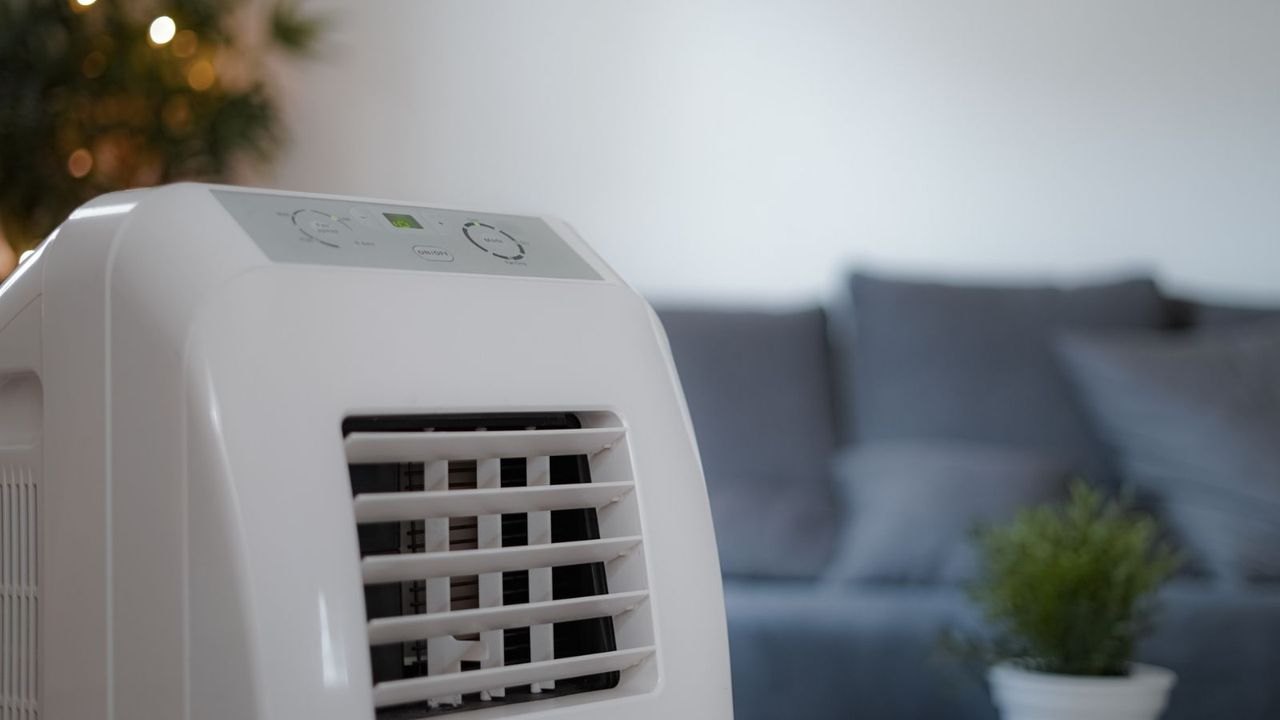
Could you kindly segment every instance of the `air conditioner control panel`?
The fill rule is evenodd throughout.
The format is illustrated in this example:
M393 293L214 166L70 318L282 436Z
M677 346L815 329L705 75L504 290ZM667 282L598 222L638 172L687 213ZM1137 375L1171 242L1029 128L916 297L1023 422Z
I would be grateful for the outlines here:
M269 258L276 262L548 278L600 280L601 276L540 218L352 201L330 198L314 198L219 189L210 191Z

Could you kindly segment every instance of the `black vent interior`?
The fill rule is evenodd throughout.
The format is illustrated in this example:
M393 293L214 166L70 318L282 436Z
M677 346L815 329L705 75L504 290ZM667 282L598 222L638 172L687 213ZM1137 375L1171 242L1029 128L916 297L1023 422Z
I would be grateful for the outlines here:
M347 418L342 425L344 436L353 433L444 431L545 430L580 428L578 417L570 413L373 416ZM377 720L409 720L468 710L610 688L618 685L620 674L616 670L557 681L554 688L535 692L529 685L507 688L505 696L491 698L474 693L462 696L460 705L420 702L377 709ZM554 658L564 658L616 650L612 617L605 617L554 623ZM353 495L423 490L424 465L420 463L349 464ZM358 539L362 557L423 551L423 521L407 521L358 525ZM427 675L428 640L375 646L370 649L374 684ZM366 618L371 619L425 613L425 581L365 585ZM556 600L609 593L602 562L552 568L552 596ZM552 543L600 539L596 509L555 510L550 513ZM589 458L579 455L550 457L550 485L591 482ZM530 628L518 627L504 630L504 666L530 662ZM477 607L478 581L475 575L450 579L450 611ZM529 571L502 572L502 605L529 603ZM449 519L449 551L476 548L476 517ZM502 515L502 547L528 545L527 514ZM463 460L449 462L449 490L476 487L476 462ZM524 458L503 458L500 465L501 487L524 486L527 473ZM462 672L477 668L477 664L463 662Z

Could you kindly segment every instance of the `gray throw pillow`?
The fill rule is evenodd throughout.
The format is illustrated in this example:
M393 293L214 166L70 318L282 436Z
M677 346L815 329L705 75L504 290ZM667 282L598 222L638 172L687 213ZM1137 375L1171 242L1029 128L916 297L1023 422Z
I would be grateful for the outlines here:
M730 310L659 309L686 397L701 454L723 574L737 576L816 578L826 566L837 531L838 516L830 472L830 458L835 450L825 312L819 309L775 313Z
M857 273L851 280L852 311L840 329L846 376L853 378L844 399L857 441L959 441L1017 447L1056 456L1090 478L1104 481L1109 473L1105 454L1053 350L1053 339L1064 330L1121 330L1165 327L1169 310L1151 279L1137 279L1075 288L974 286L892 280Z
M843 494L847 516L844 533L827 576L832 582L874 582L922 584L963 582L976 576L977 564L972 532L979 525L1007 521L1023 508L1063 498L1068 474L1060 464L1032 452L1008 448L963 444L879 443L857 446L843 454L837 462L838 485Z
M1208 304L1197 304L1192 307L1192 318L1197 329L1216 329L1238 327L1242 324L1267 321L1280 321L1280 309L1270 308L1235 306Z
M1207 333L1152 334L1122 337L1067 337L1060 346L1105 436L1116 452L1126 480L1155 498L1196 567L1227 583L1280 578L1280 323L1259 323Z

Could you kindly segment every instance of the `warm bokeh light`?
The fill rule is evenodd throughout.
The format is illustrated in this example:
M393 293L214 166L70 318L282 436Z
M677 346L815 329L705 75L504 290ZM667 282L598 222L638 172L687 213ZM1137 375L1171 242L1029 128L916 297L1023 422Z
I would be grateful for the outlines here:
M179 180L225 181L269 158L284 140L283 90L268 82L279 61L304 60L327 32L318 14L291 0L247 1L229 0L0 0L0 282L16 268L19 253L49 234L71 209L99 194Z
M75 178L83 178L89 173L93 166L93 157L89 150L82 148L78 148L69 155L67 165L68 172Z
M174 38L176 31L176 25L173 19L168 16L162 16L156 18L152 22L149 29L149 36L152 42L158 45L163 45L169 42Z
M198 39L194 31L188 29L177 33L174 39L171 47L173 52L177 57L184 58L189 57L195 53L198 45Z
M200 60L192 64L188 72L187 77L188 82L192 89L199 91L203 91L209 89L214 84L216 77L215 69L210 61L204 60Z
M88 78L98 78L105 70L107 61L104 54L95 50L87 55L82 64L82 72Z
M174 135L181 135L190 128L191 112L190 104L185 94L179 94L171 97L166 101L161 111L161 119L167 129Z

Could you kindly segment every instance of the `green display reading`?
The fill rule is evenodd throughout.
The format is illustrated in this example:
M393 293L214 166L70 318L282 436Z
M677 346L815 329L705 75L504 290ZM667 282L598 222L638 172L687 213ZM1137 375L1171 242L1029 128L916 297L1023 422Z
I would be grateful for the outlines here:
M407 214L387 213L383 214L393 227L404 229L422 229L422 225L411 215Z

